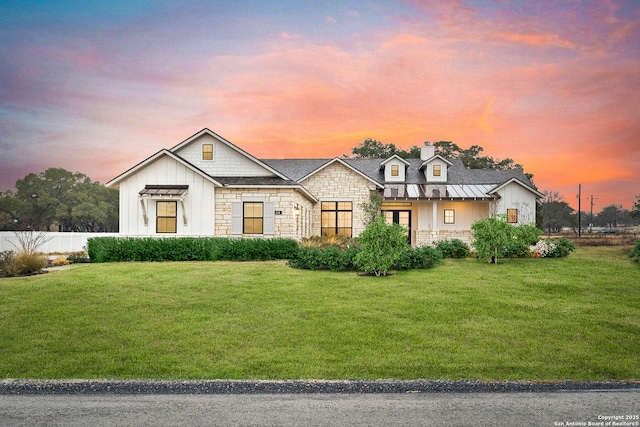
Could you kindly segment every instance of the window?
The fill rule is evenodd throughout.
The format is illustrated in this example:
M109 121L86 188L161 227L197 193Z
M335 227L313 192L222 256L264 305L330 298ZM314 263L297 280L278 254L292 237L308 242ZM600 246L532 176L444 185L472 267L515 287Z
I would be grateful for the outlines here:
M244 202L243 207L243 234L263 234L264 216L263 202Z
M203 144L202 147L202 160L213 160L213 145L211 144Z
M177 202L173 201L158 201L156 204L156 212L157 216L156 225L156 233L177 233Z
M397 165L392 165L391 168L391 176L396 177L400 176L399 175L399 166Z
M518 223L518 210L516 209L507 209L507 222L510 223Z
M321 234L324 236L338 235L348 237L352 237L352 202L321 202L321 213L322 219Z
M433 168L433 176L441 176L441 165L434 165Z
M445 209L444 212L444 223L447 224L454 224L455 222L455 210L453 209Z

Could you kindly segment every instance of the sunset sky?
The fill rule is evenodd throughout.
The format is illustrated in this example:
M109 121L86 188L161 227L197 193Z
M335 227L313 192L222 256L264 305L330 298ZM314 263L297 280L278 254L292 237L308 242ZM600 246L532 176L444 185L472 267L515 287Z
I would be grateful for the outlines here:
M259 158L335 157L346 154L368 137L404 148L430 141L451 140L463 148L479 144L490 157L513 159L531 173L539 190L557 191L576 209L578 184L582 183L582 210L589 211L587 196L595 196L594 213L613 203L629 209L640 191L640 2L636 0L538 0L534 1L420 0L259 1L223 0L174 1L0 0L0 191L8 189L27 174L58 166L104 183L159 150L173 146L207 127Z

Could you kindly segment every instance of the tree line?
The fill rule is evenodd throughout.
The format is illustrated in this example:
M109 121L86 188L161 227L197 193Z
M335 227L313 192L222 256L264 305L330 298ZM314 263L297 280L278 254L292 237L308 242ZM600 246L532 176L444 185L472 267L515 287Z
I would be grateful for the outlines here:
M108 188L98 182L92 182L89 177L81 173L74 173L61 168L50 168L40 173L31 173L16 182L15 191L0 192L0 231L25 230L80 232L117 232L119 223L118 215L119 197L118 190Z
M540 202L541 223L539 227L549 233L559 232L566 227L577 229L578 225L578 212L571 208L558 192L543 191L544 196ZM634 226L640 224L640 195L637 195L631 210L624 209L621 205L612 204L605 207L598 213L594 213L585 211L580 212L582 229L590 226L612 228Z

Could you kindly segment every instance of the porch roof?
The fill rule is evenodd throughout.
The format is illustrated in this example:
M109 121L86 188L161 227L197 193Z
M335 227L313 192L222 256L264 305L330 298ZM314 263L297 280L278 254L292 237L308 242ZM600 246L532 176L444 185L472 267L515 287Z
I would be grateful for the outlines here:
M453 199L463 200L468 199L472 199L476 200L480 199L484 200L495 199L489 192L496 186L488 184L448 184L436 185L414 184L402 184L398 185L388 185L383 192L384 199L426 199L430 200Z
M165 196L180 197L184 195L188 191L189 185L146 185L144 189L139 192L139 195L144 196Z

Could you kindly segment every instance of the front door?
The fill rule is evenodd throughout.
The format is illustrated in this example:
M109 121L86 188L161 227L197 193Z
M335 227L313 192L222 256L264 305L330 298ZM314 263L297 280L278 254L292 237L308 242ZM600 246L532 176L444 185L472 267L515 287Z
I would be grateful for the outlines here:
M411 211L407 210L388 210L383 212L383 216L388 224L394 223L402 225L406 230L407 239L409 244L411 244Z

